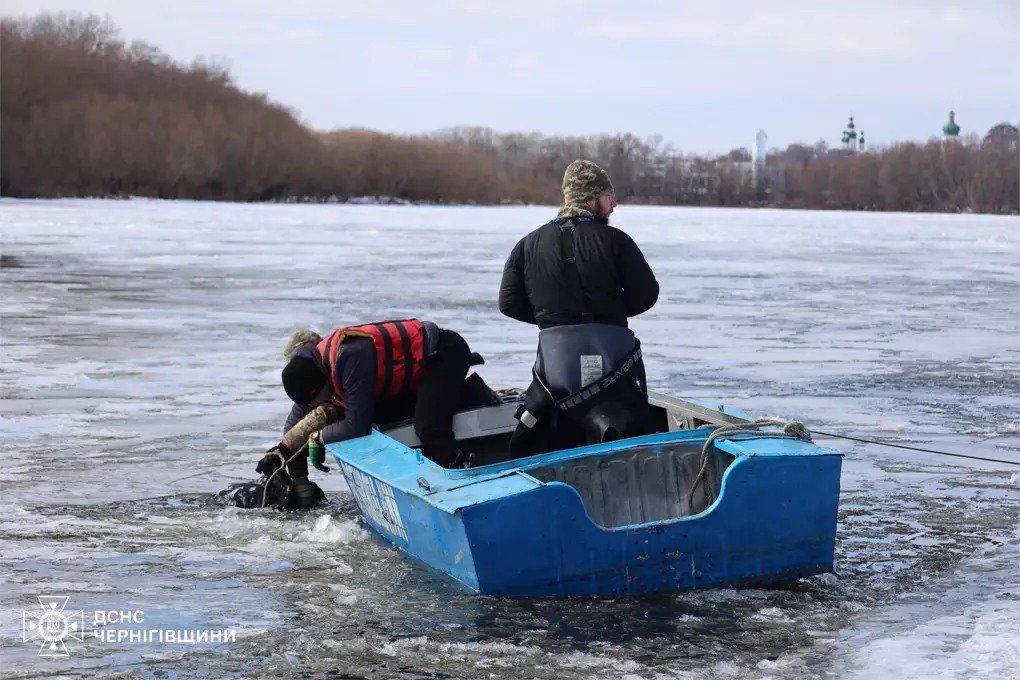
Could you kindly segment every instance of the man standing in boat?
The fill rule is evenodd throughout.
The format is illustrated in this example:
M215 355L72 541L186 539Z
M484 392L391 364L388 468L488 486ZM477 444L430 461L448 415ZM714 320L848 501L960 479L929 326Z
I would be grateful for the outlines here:
M423 454L445 468L456 465L459 454L451 423L469 367L482 362L458 333L438 327L434 322L409 319L338 328L324 338L309 330L297 331L284 350L289 360L282 372L282 385L294 404L284 426L285 439L260 462L257 471L270 476L285 460L291 484L285 507L305 509L314 505L324 497L318 486L308 480L308 457L311 450L313 464L322 469L323 445L368 435L374 423L398 421L413 415L415 432L422 443ZM333 420L316 431L295 433L303 428L295 426L323 413L322 421ZM301 451L305 437L309 437L307 450Z
M540 327L539 346L532 385L512 445L515 455L528 455L557 446L607 440L639 433L646 427L647 409L645 378L639 343L628 327L628 318L644 313L656 303L660 286L640 249L629 235L607 223L617 203L608 173L592 161L579 159L568 165L563 178L564 203L556 218L522 238L511 252L504 269L499 296L499 309L504 315Z

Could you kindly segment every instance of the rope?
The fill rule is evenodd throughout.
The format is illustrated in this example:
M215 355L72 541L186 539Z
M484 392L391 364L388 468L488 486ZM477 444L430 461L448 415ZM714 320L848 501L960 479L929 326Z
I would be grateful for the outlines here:
M209 474L210 470L204 470L199 472L198 472L167 482L167 485L173 485L177 483L203 475ZM225 475L226 478L244 481L251 479L248 477L241 477L234 475Z
M722 437L730 437L738 435L746 435L761 436L766 433L761 432L759 428L766 426L774 426L783 428L783 435L768 434L768 436L782 436L810 441L810 435L802 422L765 418L761 418L750 422L720 426L713 431L706 440L700 455L699 470L688 497L688 504L690 511L694 513L693 502L694 494L699 486L706 476L708 464L708 454L715 440ZM715 494L711 486L706 484L705 489L706 496L709 506L715 501Z
M300 454L304 452L307 447L307 440L306 443L285 460L281 452L277 449L272 451L281 462L281 465L274 470L267 478L264 485L260 509L265 509L268 490L271 481L280 471L285 469L286 465Z
M985 457L951 452L880 441L826 432L818 430L813 430L814 434L821 435L827 437L842 439L864 443L928 453L997 463L1020 466L1020 462Z

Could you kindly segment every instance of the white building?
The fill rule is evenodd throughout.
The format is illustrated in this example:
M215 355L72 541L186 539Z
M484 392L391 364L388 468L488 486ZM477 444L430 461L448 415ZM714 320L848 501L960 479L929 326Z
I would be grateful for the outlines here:
M767 135L763 130L759 130L754 140L752 155L752 180L753 184L756 188L760 188L765 178L765 170L767 151Z

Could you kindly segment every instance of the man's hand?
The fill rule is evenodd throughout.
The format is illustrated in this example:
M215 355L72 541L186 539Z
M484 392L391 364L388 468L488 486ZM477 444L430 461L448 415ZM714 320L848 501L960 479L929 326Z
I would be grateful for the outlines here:
M256 468L256 472L267 477L271 476L277 468L281 467L294 453L288 447L281 443L269 450L259 462Z

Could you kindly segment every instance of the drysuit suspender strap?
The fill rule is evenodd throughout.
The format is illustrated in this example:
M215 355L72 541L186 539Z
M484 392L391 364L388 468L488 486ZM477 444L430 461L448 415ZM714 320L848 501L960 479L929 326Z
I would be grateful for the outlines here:
M562 266L565 274L571 282L580 310L581 323L595 323L595 316L591 309L591 300L583 288L576 258L574 235L575 224L571 219L558 224L560 232L560 250Z

